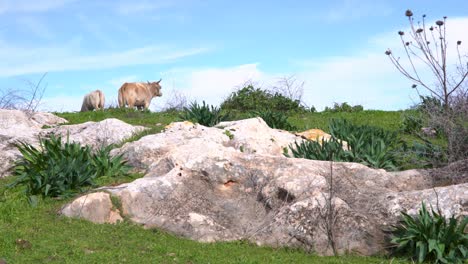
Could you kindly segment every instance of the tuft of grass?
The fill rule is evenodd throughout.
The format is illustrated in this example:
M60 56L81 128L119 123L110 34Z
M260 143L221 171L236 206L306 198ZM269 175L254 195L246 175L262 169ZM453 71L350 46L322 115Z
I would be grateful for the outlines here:
M230 140L234 139L234 135L228 130L226 130L222 133L229 137Z

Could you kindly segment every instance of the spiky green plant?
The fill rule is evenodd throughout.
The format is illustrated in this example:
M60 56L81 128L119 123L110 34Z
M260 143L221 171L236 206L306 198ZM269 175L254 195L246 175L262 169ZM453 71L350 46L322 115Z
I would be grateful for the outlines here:
M304 141L300 143L294 142L294 145L292 144L289 145L289 151L290 149L293 157L298 158L302 158L314 160L329 160L332 156L334 161L349 161L349 155L347 151L343 150L343 143L335 138L333 138L326 142L325 139L322 139L321 143L314 141ZM291 157L287 148L283 149L283 154L288 157Z
M119 175L126 174L129 168L122 159L122 156L111 157L109 153L111 148L102 148L94 154L89 146L82 146L77 143L62 142L61 136L57 136L52 135L49 139L40 139L40 147L39 149L25 142L18 142L16 146L22 155L22 158L15 162L13 169L13 175L18 178L9 186L10 188L20 185L24 185L26 194L30 203L36 205L38 196L47 197L66 197L82 191L88 187L94 186L95 179L102 176Z
M198 123L202 125L211 127L217 124L222 121L228 120L228 114L223 114L220 108L211 105L207 105L204 100L202 105L199 105L196 101L191 103L189 107L184 109L183 113L180 115L180 119L192 121Z
M337 120L331 120L329 125L332 137L329 141L322 140L322 144L315 142L303 142L300 144L290 145L289 148L292 152L293 156L297 158L305 158L319 160L329 160L333 156L335 161L341 161L358 162L374 168L381 168L389 170L397 170L396 166L397 160L394 151L394 147L399 141L396 133L386 131L382 129L368 126L359 126L349 123L347 120L339 119ZM347 150L343 150L343 146L342 141L346 141L348 146Z
M468 235L465 231L468 223L468 217L464 216L460 222L453 216L448 220L442 215L436 212L431 208L431 214L427 209L423 201L417 217L413 217L404 212L400 213L402 218L399 224L392 231L392 235L391 244L394 249L394 254L399 254L407 256L421 263L426 261L433 263L464 263L468 258Z
M395 150L400 141L396 132L387 131L383 129L365 125L355 125L344 119L332 119L329 125L331 133L333 137L342 139L348 143L350 159L350 161L359 162L368 166L376 168L383 168L389 170L396 170L397 166L397 159L395 155Z

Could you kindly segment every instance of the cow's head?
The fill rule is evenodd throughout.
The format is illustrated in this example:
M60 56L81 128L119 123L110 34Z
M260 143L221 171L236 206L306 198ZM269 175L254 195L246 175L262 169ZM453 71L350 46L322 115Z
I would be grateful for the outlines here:
M152 96L155 97L157 96L160 97L162 96L162 92L161 91L162 87L161 87L160 83L162 79L158 80L160 81L155 82L151 82L147 81L148 88L149 86L150 88L151 93L152 91Z

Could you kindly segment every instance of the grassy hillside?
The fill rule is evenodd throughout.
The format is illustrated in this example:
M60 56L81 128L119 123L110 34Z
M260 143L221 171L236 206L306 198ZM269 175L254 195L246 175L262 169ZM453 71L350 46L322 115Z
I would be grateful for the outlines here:
M305 113L292 115L289 120L292 124L302 130L313 128L319 128L328 132L328 122L334 118L344 118L360 125L371 125L395 131L398 130L401 124L402 116L406 111L390 111L368 110L364 111L351 113L343 112L335 113L329 112ZM161 128L165 125L171 122L180 120L178 112L148 112L136 111L125 109L108 109L104 111L65 113L55 113L55 114L68 120L72 124L76 124L91 121L100 121L109 118L116 118L133 125L140 125L152 128ZM245 118L248 116L241 114L233 118ZM158 122L162 126L157 126Z
M86 221L65 218L57 214L58 210L68 201L62 200L47 199L40 202L37 208L30 207L25 198L21 187L6 190L5 185L13 180L11 179L0 179L0 263L3 258L9 263L408 263L404 261L379 257L344 256L340 257L321 257L298 250L290 249L275 249L267 247L259 247L245 242L217 243L206 244L176 237L156 229L146 230L137 225L127 222L115 225L103 224L93 224ZM328 121L332 118L347 118L358 124L368 124L396 131L400 125L402 112L366 111L355 113L316 113L298 114L290 117L290 122L301 129L318 128L328 131ZM134 125L142 125L152 129L146 133L158 133L165 125L178 120L178 112L160 113L140 112L116 109L103 111L82 113L56 113L74 124L89 121L98 121L108 118L117 118ZM120 182L133 179L113 179ZM107 181L100 185L117 183Z

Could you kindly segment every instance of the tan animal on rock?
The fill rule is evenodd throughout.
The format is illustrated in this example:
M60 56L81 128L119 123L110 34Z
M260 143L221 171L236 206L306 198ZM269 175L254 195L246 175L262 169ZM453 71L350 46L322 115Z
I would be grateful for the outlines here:
M134 108L135 106L139 109L148 109L151 102L152 98L157 97L161 97L162 95L160 83L162 79L156 82L151 82L143 83L145 82L124 83L121 87L118 92L118 101L120 107L125 107L126 105L130 108Z
M99 109L103 110L104 108L105 101L105 97L102 91L100 90L96 90L90 93L86 95L85 94L82 105L81 112L89 111L93 111L94 109L98 110Z

